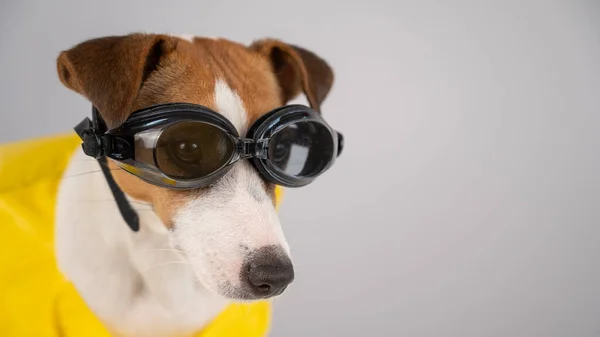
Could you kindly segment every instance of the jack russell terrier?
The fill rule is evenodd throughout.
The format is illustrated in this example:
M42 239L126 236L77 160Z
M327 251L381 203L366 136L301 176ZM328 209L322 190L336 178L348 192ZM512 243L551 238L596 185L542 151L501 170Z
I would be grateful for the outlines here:
M1 336L27 335L34 327L15 328L15 321L62 325L53 332L38 332L35 336L67 336L68 324L56 324L59 314L39 314L61 308L50 295L31 296L20 290L27 286L33 294L53 279L47 266L29 274L21 272L33 265L28 257L37 251L28 238L50 228L53 234L39 246L53 246L56 272L62 276L111 336L205 336L213 325L212 335L263 336L268 333L268 301L282 293L295 277L289 249L275 210L281 187L300 187L309 184L331 167L343 149L343 136L326 123L319 109L333 85L333 71L323 59L303 48L272 39L259 40L247 46L222 39L152 34L132 34L91 39L59 54L57 61L58 77L65 86L90 100L93 114L75 127L76 135L57 140L49 139L0 147L0 175L20 178L0 185L0 220L5 226L2 243L22 255L2 259L0 312L0 332ZM35 180L27 173L30 168L56 175L56 185L38 185L38 199L45 195L55 200L34 209L30 188ZM284 105L303 92L310 106ZM79 336L101 336L84 328ZM245 328L231 329L246 318ZM60 147L69 155L51 152ZM40 168L46 159L52 167ZM25 275L39 275L28 282ZM14 261L30 261L17 267ZM53 215L55 221L40 220Z

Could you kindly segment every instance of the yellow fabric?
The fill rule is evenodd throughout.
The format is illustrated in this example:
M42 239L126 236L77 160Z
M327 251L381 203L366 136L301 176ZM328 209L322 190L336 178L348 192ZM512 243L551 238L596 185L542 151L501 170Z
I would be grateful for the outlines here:
M77 135L65 135L0 145L0 337L110 337L106 329L85 304L72 284L65 280L56 267L53 245L53 234L55 203L57 188L70 156L80 142ZM270 305L267 301L250 304L232 304L196 336L201 337L227 337L231 336L260 337L267 335L270 323ZM276 191L276 197L279 204L281 193L279 187Z

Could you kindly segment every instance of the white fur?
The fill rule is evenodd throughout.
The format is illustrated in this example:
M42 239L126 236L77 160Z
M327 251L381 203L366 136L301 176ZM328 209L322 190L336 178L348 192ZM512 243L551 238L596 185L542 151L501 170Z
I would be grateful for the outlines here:
M215 100L217 111L229 119L236 128L239 134L243 136L247 130L247 114L245 110L243 102L239 95L232 90L226 82L218 78L215 84Z
M109 328L126 336L167 336L176 333L190 333L203 326L228 303L225 299L199 286L189 266L179 261L184 261L183 257L171 246L168 233L155 213L147 205L132 203L140 216L142 230L134 234L122 220L111 193L96 161L86 156L78 149L66 172L59 191L56 221L56 254L59 268L74 284L88 305Z
M141 230L135 234L124 223L97 162L77 150L68 167L59 189L56 219L56 253L59 268L74 284L88 305L111 330L125 336L169 336L189 334L202 328L230 302L228 298L239 283L240 268L248 250L257 249L265 245L280 245L289 252L274 208L262 185L257 172L246 162L237 163L231 171L212 188L205 192L191 197L175 214L173 231L168 231L149 205L129 198L140 216ZM217 81L215 99L219 111L233 122L240 132L245 132L247 116L241 99L224 81Z
M189 42L193 42L195 35L191 34L174 34L173 36L180 38Z
M175 219L176 227L173 238L176 245L185 251L192 268L201 282L208 288L225 296L234 296L236 290L241 286L239 273L247 253L265 246L280 245L289 253L289 249L285 241L278 218L271 201L266 194L254 169L246 162L235 167L233 174L223 180L207 194L190 201L180 209Z
M173 34L172 36L180 38L189 42L193 42L196 36L192 34ZM201 37L204 39L208 39L215 40L215 41L221 39L218 37L203 37L205 36Z

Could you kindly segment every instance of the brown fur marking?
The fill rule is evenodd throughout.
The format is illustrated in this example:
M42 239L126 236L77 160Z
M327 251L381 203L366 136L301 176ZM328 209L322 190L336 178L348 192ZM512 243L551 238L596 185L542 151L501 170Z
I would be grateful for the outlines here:
M274 40L264 40L256 42L249 48L243 45L223 39L215 40L196 37L192 42L164 35L140 34L123 35L88 40L60 54L57 61L57 69L60 80L67 87L85 96L98 108L109 127L113 128L123 123L134 110L156 104L175 102L185 102L199 104L216 110L214 96L216 79L224 81L241 97L248 116L249 125L264 114L292 99L303 91L314 109L319 110L333 83L333 72L323 60L309 51ZM109 161L113 176L124 192L136 199L152 203L156 212L165 225L170 228L175 211L196 191L176 191L149 184L118 168L113 162ZM272 184L265 183L265 189L274 201L274 188Z

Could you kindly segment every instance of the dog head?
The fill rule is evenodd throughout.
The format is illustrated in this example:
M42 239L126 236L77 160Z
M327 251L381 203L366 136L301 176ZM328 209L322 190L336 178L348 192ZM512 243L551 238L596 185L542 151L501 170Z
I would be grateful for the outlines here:
M132 34L91 39L59 54L57 62L58 75L64 85L87 98L99 111L110 129L122 124L134 110L157 104L175 102L188 102L208 107L229 119L243 137L251 124L267 112L284 104L303 92L312 107L318 111L333 84L333 74L326 62L308 50L271 39L259 40L248 46L221 39L181 37L151 34ZM245 161L240 161L217 184L200 190L184 191L168 189L149 184L110 163L113 177L124 192L133 198L151 203L157 215L168 230L172 244L182 250L202 285L227 298L249 300L272 297L281 293L294 277L294 273L288 247L274 207L275 187L261 178L254 168Z

